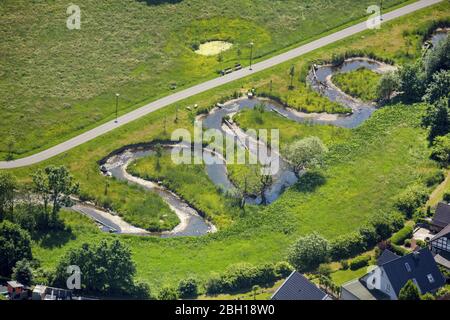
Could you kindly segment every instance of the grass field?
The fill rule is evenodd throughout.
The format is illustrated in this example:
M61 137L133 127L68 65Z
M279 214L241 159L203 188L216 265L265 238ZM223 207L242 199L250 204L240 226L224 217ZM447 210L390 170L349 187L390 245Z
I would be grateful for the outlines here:
M342 136L342 143L334 145L331 149L328 160L328 166L320 172L323 184L317 186L313 191L292 187L275 203L264 209L249 207L245 215L236 219L235 223L216 234L194 239L162 239L102 234L87 220L74 213L65 213L64 217L73 230L71 236L60 240L56 245L34 244L33 252L46 268L52 268L67 249L83 242L97 242L102 238L120 238L131 247L140 279L151 284L154 291L165 283L172 284L191 274L203 281L210 273L224 271L231 263L246 262L256 264L284 259L288 247L299 235L318 230L326 237L331 238L354 230L372 216L392 210L392 198L400 191L415 180L422 180L430 172L436 169L435 164L428 160L426 133L418 125L422 106L390 107L380 110L363 126ZM365 32L307 55L301 58L186 100L182 103L168 107L38 165L11 171L23 182L30 181L29 175L35 170L50 164L65 164L80 183L84 196L92 198L101 203L107 199L118 212L132 207L150 195L145 191L111 179L107 197L104 193L106 178L99 174L97 161L114 150L128 144L168 138L170 132L179 127L192 128L193 114L181 107L178 113L178 122L174 121L177 107L195 104L206 106L237 90L267 87L271 80L285 79L293 62L298 70L312 60L331 57L333 52L343 52L349 49L364 49L402 63L420 55L420 37L411 32L435 19L449 15L450 5L446 2L384 25L382 29ZM313 126L296 129L292 122L282 119L276 125L287 129L282 135L282 143L298 134L305 136L322 134ZM132 216L139 216L144 208L126 211L125 220ZM240 116L239 122L253 124L252 115L248 112L248 116ZM295 86L305 86L296 79ZM325 142L328 136L324 131L322 136Z
M68 2L60 0L50 2L18 0L4 0L0 7L0 36L2 43L0 50L0 136L0 158L4 158L10 153L17 158L53 145L114 117L116 91L121 94L119 110L123 113L169 93L172 87L180 89L216 76L216 71L237 62L248 64L250 52L249 43L254 42L254 55L256 59L275 54L279 50L306 40L363 17L372 1L320 0L303 2L262 0L257 2L229 0L188 0L172 2L158 2L133 0L105 1L81 0L77 2L81 10L81 30L69 30L66 26ZM221 59L195 54L193 47L210 40L223 40L233 43L233 48L223 53ZM385 0L385 8L400 4L403 0Z
M377 99L377 87L381 77L381 75L364 68L363 68L347 73L341 73L334 76L332 78L333 83L337 86L344 92L353 97L358 98L366 102L371 102Z

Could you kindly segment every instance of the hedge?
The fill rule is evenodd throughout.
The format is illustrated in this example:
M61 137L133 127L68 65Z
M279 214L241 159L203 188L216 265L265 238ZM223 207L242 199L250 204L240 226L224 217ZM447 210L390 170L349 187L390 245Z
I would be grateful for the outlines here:
M368 265L371 258L372 257L365 255L361 255L363 256L359 256L349 262L349 268L352 270L356 270Z
M280 279L284 278L291 273L293 268L287 262L280 262L276 264L267 264L256 267L250 264L244 263L232 265L222 274L214 274L206 283L205 287L207 294L215 294L233 292L241 290L250 290L253 286L258 285L262 286L269 285Z
M396 233L390 238L391 243L395 244L396 245L403 245L406 239L408 239L412 237L413 233L413 228L411 225L407 225L404 227Z

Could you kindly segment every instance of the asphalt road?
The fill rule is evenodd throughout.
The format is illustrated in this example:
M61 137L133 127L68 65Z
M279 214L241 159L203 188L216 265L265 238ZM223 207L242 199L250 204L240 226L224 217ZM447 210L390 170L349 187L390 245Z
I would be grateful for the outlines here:
M164 107L198 94L231 82L240 79L298 57L317 49L368 29L366 22L363 22L347 28L291 50L258 63L253 65L252 71L248 67L239 71L208 81L178 92L148 104L124 115L118 118L118 122L110 121L77 136L62 143L31 156L11 161L0 161L0 169L8 169L22 167L38 163L65 152L80 145L117 128L138 119ZM440 2L443 0L421 0L383 15L383 22L389 21Z

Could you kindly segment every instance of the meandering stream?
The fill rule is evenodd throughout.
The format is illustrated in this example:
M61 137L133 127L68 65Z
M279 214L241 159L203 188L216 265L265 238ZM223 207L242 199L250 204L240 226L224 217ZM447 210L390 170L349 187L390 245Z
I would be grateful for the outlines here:
M331 81L331 76L338 72L349 72L362 67L381 73L393 70L394 67L375 61L363 58L347 60L343 65L337 68L330 66L319 66L315 72L316 76L311 72L307 79L313 89L328 97L331 101L335 101L351 108L353 112L349 115L313 114L302 113L292 109L281 106L274 101L263 99L240 99L228 102L220 108L216 108L205 116L199 118L205 128L218 130L231 137L237 136L239 141L247 141L246 147L250 147L245 132L233 123L224 124L224 119L229 118L241 110L253 108L257 105L263 103L266 110L271 111L296 122L308 122L318 124L328 124L348 128L355 128L369 118L376 109L376 105L362 102L347 95L337 88ZM154 154L152 146L143 146L126 148L122 151L111 156L104 162L104 168L116 179L141 186L150 192L158 194L180 218L180 224L171 231L155 234L129 225L118 216L98 209L93 214L92 207L88 208L82 204L78 204L74 209L95 219L110 230L119 233L146 235L156 235L164 237L187 236L197 236L217 231L215 227L205 219L198 212L179 196L157 183L149 181L133 176L127 172L127 166L133 161L137 159L150 156ZM274 177L271 185L265 192L266 203L272 203L289 187L297 182L297 177L286 162L281 158L280 163L280 169ZM205 165L206 172L213 183L226 190L233 190L234 184L229 180L225 163L219 164ZM261 204L261 197L250 197L245 201L252 204ZM173 148L173 145L165 145L166 148ZM206 152L205 156L214 156L210 153ZM256 152L250 148L248 152ZM110 224L108 224L108 216L110 216ZM178 145L176 147L188 147Z

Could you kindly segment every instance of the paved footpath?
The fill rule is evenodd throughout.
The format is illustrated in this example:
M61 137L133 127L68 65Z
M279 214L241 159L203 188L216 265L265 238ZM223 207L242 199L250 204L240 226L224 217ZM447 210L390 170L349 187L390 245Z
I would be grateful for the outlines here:
M296 48L253 65L252 71L248 67L241 70L197 85L170 95L141 107L118 118L118 123L112 120L62 143L31 156L11 161L0 161L0 169L8 169L22 167L32 165L43 161L65 152L104 134L149 114L164 107L209 90L248 76L255 73L272 67L303 55L317 49L368 29L366 21L360 23ZM386 22L438 3L443 0L421 0L383 15L383 22Z

